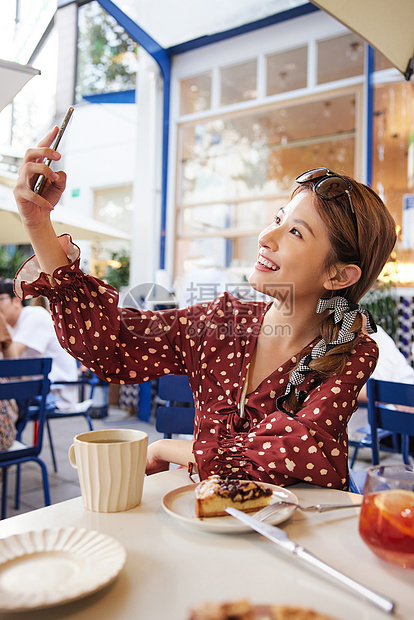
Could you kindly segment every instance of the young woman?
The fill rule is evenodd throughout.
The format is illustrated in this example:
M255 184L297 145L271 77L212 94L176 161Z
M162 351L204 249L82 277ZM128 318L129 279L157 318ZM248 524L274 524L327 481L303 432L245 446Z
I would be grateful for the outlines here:
M167 469L170 462L186 465L195 461L201 478L214 474L267 481L283 485L304 481L345 490L348 486L347 445L347 422L356 408L358 393L376 366L377 346L362 330L362 308L356 303L375 281L395 244L395 223L379 197L366 186L322 168L301 175L291 201L276 215L273 223L260 234L258 256L250 279L251 287L274 297L274 303L244 302L224 293L213 301L181 309L156 312L117 308L118 294L112 287L79 271L79 251L67 235L57 239L48 216L65 189L66 173L52 171L42 163L44 158L58 160L61 156L50 149L57 127L35 148L26 153L15 190L15 198L36 253L18 272L14 286L19 296L48 296L59 340L64 348L106 381L120 383L139 383L170 373L188 375L194 394L196 412L194 441L160 440L148 448L147 474ZM46 174L48 183L42 197L32 192L38 174ZM373 327L368 316L367 332Z

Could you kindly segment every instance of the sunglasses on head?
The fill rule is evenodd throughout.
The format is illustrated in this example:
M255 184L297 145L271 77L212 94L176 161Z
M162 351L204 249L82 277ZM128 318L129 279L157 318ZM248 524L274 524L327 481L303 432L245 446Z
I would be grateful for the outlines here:
M356 234L358 241L358 226L354 206L352 200L351 193L353 189L348 180L341 176L324 167L314 169L310 170L300 175L295 179L297 183L302 184L310 182L314 182L313 187L315 193L323 199L328 201L347 195L349 204Z

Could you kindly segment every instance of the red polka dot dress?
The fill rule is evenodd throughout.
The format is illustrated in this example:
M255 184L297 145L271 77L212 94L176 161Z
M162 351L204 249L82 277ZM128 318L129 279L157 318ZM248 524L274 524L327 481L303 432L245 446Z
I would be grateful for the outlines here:
M297 362L296 358L289 359L262 381L254 392L246 394L243 402L242 391L263 318L270 304L259 302L243 302L224 292L213 301L179 309L156 311L118 308L118 292L98 279L84 274L79 268L79 251L67 235L59 238L72 263L55 271L53 288L47 275L41 273L35 256L28 260L17 274L15 283L16 293L26 297L42 295L48 297L57 335L62 346L105 381L123 384L143 382L167 374L187 374L193 391L195 403L194 455L201 478L214 474L260 480L280 485L289 485L302 481L322 486L343 489L348 487L348 452L347 423L357 407L357 395L374 370L378 356L377 344L366 335L358 336L343 374L323 380L315 373L309 373L300 388L308 393L302 408L294 417L276 409L276 399L284 394L290 373Z

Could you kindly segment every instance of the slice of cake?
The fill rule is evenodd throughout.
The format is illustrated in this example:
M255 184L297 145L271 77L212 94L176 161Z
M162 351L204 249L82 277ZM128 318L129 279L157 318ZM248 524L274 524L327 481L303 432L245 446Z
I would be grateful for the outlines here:
M244 512L254 512L268 505L272 496L272 489L263 483L253 481L224 478L215 475L204 480L195 488L195 498L196 516L200 518L209 517L228 516L224 509L231 506Z
M223 603L206 603L192 610L190 616L189 620L333 620L335 619L312 610L295 606L283 605L251 605L248 600L241 600L239 601Z

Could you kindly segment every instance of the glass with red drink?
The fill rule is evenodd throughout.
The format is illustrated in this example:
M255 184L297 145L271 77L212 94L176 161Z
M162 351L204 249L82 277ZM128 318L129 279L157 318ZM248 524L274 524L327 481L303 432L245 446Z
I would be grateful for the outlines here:
M408 568L414 568L414 468L406 465L387 465L371 467L368 471L367 479L365 485L363 502L360 515L359 530L361 537L374 553L384 560Z

